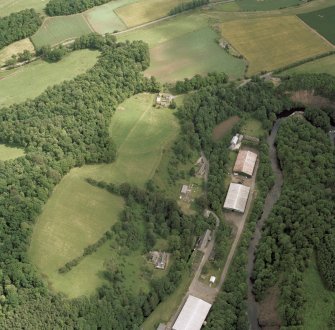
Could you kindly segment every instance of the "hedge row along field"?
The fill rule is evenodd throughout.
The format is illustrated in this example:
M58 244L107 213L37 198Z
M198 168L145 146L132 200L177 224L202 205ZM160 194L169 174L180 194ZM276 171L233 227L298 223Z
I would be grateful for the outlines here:
M298 15L302 20L332 43L335 45L335 6L327 8L308 13Z
M95 6L98 6L110 1L111 0L84 0L86 1L78 0L70 0L72 1L64 0L50 0L47 4L45 9L47 14L50 16L54 16L69 15L79 13L84 11Z

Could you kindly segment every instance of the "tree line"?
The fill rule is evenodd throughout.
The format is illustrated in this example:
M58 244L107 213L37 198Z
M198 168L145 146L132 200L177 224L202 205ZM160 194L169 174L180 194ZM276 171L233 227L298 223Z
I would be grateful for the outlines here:
M16 41L32 36L38 29L41 25L42 21L40 17L34 9L27 9L22 11L10 14L10 16L0 17L0 49Z
M169 15L174 15L184 11L190 10L204 5L209 3L209 0L191 0L193 1L183 2L175 7L169 11Z

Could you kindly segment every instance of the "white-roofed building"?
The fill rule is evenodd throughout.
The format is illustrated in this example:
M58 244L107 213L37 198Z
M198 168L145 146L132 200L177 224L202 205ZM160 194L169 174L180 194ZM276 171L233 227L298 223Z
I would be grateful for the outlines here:
M212 305L203 300L193 296L189 295L186 302L183 307L183 308L178 317L172 328L174 330L200 330L203 324Z
M244 213L248 198L250 190L250 188L241 184L231 183L224 203L224 208L227 209Z
M257 154L253 152L246 150L240 150L237 157L233 170L233 172L244 174L251 177L253 174L257 158Z

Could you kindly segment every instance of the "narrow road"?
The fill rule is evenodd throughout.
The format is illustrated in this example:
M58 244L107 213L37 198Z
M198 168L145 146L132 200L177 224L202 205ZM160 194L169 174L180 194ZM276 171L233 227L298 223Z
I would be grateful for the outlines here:
M269 153L272 169L275 176L275 181L274 185L267 195L265 201L262 215L260 220L257 222L255 232L248 249L248 264L247 268L248 280L248 313L249 321L252 330L259 330L260 328L258 323L259 307L252 292L253 284L251 280L252 273L254 266L255 256L255 252L261 236L262 228L274 205L280 196L282 184L283 184L283 175L278 161L275 143L276 136L282 119L278 119L275 123L267 140L269 147Z

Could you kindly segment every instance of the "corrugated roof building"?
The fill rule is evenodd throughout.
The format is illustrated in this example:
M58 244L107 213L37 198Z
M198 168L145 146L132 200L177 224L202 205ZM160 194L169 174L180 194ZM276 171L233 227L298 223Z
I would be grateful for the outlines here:
M185 304L176 321L173 326L172 330L200 330L203 324L212 305L203 300L193 296L189 295Z
M245 174L249 176L252 176L255 166L257 158L257 154L253 152L245 150L240 150L237 157L233 170L233 172L235 172Z
M250 190L250 188L241 184L231 183L224 203L224 208L227 209L237 211L243 213L244 213L248 198Z

